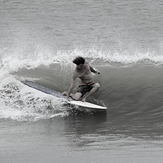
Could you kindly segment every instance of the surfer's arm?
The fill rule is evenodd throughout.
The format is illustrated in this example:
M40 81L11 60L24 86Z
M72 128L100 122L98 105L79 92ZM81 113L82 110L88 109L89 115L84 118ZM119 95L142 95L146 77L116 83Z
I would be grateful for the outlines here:
M96 70L92 67L90 65L90 68L91 72L95 73L100 74L100 72Z
M67 101L69 99L70 95L71 94L73 89L74 89L76 82L77 79L76 75L73 75L73 78L69 89L67 95Z

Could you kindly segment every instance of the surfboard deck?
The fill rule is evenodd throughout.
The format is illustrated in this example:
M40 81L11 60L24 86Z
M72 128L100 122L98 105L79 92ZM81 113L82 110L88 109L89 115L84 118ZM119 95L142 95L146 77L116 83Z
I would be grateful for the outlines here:
M76 101L72 100L68 102L70 104L84 107L88 108L97 109L105 110L108 108L103 106L102 106L88 102Z
M31 81L20 81L24 84L30 87L45 93L48 94L52 95L59 98L66 99L66 96L63 96L63 94L59 92L43 86L38 84ZM102 106L88 102L76 101L71 99L70 101L65 101L65 103L67 103L71 105L84 107L87 108L96 109L105 110L108 108L104 106Z

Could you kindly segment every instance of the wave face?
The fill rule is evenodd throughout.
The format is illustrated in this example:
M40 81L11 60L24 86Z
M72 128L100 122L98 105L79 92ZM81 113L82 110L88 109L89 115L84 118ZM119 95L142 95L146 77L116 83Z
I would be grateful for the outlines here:
M90 64L102 73L99 75L93 75L94 81L98 82L101 86L100 90L89 98L88 100L95 103L107 105L108 109L108 114L122 114L130 120L136 118L146 118L155 121L162 121L162 105L163 83L162 85L163 76L162 65L157 65L153 63L145 61L141 62L125 64L124 63L114 62L97 58L86 57ZM28 120L32 121L60 116L67 116L68 114L62 100L52 96L28 87L19 81L22 80L29 80L51 89L62 92L69 88L73 71L75 67L71 61L73 55L66 60L65 57L56 60L52 60L51 62L44 60L44 63L37 64L40 60L40 59L33 61L18 60L17 64L5 65L1 67L2 72L0 86L1 113L0 118L9 118L24 121ZM14 60L12 62L16 63Z
M129 121L139 120L141 124L146 118L146 122L151 121L155 121L161 124L162 120L162 98L163 87L162 80L163 76L162 72L163 58L162 54L163 46L163 25L161 1L145 1L137 3L137 1L125 1L105 2L101 3L98 1L93 2L88 0L84 2L72 1L70 2L65 0L55 2L51 0L45 3L43 2L31 0L30 3L17 0L12 2L4 1L0 6L0 19L1 23L0 46L0 118L11 119L21 121L36 121L42 119L48 119L53 117L64 116L68 115L67 108L63 106L63 102L59 99L30 88L21 83L20 80L29 80L54 90L61 92L69 88L74 67L72 60L77 56L83 56L89 61L92 66L99 70L102 74L93 76L95 81L99 82L101 86L100 90L89 98L89 101L106 105L108 108L108 115L116 116L121 115Z

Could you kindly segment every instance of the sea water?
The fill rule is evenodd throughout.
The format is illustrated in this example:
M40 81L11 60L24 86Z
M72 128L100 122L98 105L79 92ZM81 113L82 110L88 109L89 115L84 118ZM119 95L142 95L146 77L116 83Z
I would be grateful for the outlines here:
M0 4L0 102L0 163L15 163L19 162L26 163L40 163L49 162L62 163L66 162L91 163L128 163L132 162L151 163L162 163L163 141L163 104L162 100L163 92L163 28L163 2L160 0L155 1L149 0L112 0L108 1L98 0L85 0L81 1L75 0L68 1L64 0L56 1L58 0L2 0ZM88 101L107 106L107 112L102 113L86 111L79 115L75 112L70 114L71 107L65 106L64 101L58 98L28 87L21 82L21 80L28 80L41 85L50 89L62 92L68 89L70 85L73 71L75 66L71 61L77 56L84 56L90 65L102 73L93 75L93 79L101 85L99 91L86 100Z

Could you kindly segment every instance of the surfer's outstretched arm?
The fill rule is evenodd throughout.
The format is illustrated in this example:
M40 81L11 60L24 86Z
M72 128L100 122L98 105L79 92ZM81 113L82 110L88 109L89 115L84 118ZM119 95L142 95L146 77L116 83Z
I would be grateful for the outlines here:
M100 72L96 70L92 67L90 65L90 68L91 72L95 73L100 74Z

